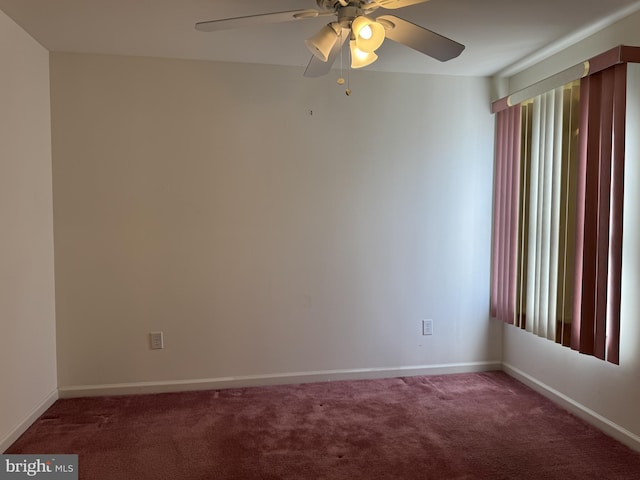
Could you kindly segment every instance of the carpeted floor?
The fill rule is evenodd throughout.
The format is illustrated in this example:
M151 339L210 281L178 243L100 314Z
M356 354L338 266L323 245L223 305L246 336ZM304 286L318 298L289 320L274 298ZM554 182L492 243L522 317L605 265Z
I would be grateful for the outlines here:
M58 400L6 453L78 453L80 478L88 480L207 479L321 479L326 480L387 479L418 480L479 479L557 479L640 480L640 455L581 421L502 372L340 382L136 396Z

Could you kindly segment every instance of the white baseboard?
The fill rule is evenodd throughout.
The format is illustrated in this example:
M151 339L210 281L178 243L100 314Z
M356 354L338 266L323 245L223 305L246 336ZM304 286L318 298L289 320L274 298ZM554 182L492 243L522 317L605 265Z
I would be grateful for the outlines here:
M168 381L122 383L116 384L72 386L59 387L60 398L158 393L201 390L206 390L260 386L320 382L327 381L369 379L405 376L452 374L497 370L501 370L501 362L497 361L467 363L381 368L335 370L274 374Z
M608 435L635 450L640 452L640 437L576 401L508 363L503 363L503 369L506 373L527 385L531 388L602 431Z
M44 412L59 398L57 389L52 392L36 407L14 428L5 437L0 440L0 453L3 452L11 446Z

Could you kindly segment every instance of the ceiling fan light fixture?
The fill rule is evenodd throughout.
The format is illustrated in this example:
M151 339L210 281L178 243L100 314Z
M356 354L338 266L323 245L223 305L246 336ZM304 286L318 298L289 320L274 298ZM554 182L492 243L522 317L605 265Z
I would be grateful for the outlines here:
M373 52L366 52L360 49L357 44L357 41L351 39L350 43L351 59L351 68L355 69L365 67L375 62L378 58L377 54Z
M323 27L320 31L305 41L306 46L313 55L324 62L326 62L331 51L338 40L338 33L332 23Z
M351 29L354 37L357 43L358 48L364 52L371 53L378 49L384 41L385 37L385 29L383 25L365 16L359 16L352 21Z

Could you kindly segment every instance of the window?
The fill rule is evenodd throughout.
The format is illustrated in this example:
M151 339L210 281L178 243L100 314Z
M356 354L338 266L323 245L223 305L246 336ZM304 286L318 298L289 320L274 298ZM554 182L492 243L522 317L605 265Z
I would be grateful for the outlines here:
M497 111L491 301L491 312L494 317L578 351L619 364L620 288L622 253L622 225L626 99L626 63L620 60L604 67L596 56L597 70L584 78L544 92L516 105Z

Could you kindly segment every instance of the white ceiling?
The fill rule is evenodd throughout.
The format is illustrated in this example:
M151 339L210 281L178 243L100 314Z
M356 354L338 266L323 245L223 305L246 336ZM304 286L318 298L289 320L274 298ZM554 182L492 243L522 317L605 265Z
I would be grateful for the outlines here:
M0 0L0 9L12 18L46 48L52 51L116 54L304 66L308 63L310 56L303 42L329 21L330 17L207 33L196 31L193 25L199 21L282 11L317 8L315 0ZM425 3L390 12L466 45L466 50L457 58L446 63L441 63L401 45L387 40L378 52L379 60L367 69L386 71L463 75L492 75L510 66L511 74L516 70L521 59L533 53L553 53L570 36L574 39L588 34L624 16L640 9L639 0L431 0Z

